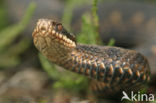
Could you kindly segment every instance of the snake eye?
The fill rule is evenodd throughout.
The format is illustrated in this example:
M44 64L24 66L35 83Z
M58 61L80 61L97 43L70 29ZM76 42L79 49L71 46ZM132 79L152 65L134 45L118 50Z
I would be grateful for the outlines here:
M62 24L58 24L57 27L60 32L63 28Z

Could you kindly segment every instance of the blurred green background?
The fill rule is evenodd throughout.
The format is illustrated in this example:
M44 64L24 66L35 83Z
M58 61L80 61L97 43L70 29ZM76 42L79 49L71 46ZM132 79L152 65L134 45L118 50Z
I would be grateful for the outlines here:
M146 8L153 12L147 14L148 10L145 15L150 16L148 19L150 22L150 18L156 18L156 0L91 0L47 0L43 1L39 0L1 0L0 3L0 103L87 103L94 98L89 89L89 80L84 77L68 71L64 70L56 65L51 63L45 58L35 49L31 35L36 23L38 18L49 18L57 20L63 23L63 24L70 32L74 32L77 38L77 42L88 44L108 45L112 46L117 44L115 37L109 38L108 42L103 41L103 39L100 35L99 29L103 27L99 24L101 23L101 19L97 12L100 8L96 5L102 4L106 6L114 7L110 3L116 4L117 3L122 7L123 3L133 5L138 4L149 5L145 7ZM155 60L156 54L156 50L155 42L150 44L146 46L148 47L152 44L151 48L153 54L147 54L151 59L153 67L156 65ZM156 92L155 84L151 81L150 86L147 91L151 91ZM113 101L105 99L100 101L102 103L106 102L108 103ZM72 28L73 20L79 20L74 25L75 28ZM80 18L75 17L74 10L77 14L81 14ZM156 31L152 29L152 37ZM137 47L145 53L147 52L143 48L143 50ZM139 6L138 8L140 8L144 10L144 5L143 7ZM156 24L156 22L153 22L152 27ZM85 11L81 10L87 8L85 7L89 7ZM153 70L155 74L156 73L155 67ZM104 14L108 10L104 10ZM106 19L107 15L102 19ZM131 32L135 28L131 28ZM80 10L76 12L75 10L80 9ZM140 26L139 30L142 29ZM127 9L134 8L132 7ZM156 40L154 37L153 40Z

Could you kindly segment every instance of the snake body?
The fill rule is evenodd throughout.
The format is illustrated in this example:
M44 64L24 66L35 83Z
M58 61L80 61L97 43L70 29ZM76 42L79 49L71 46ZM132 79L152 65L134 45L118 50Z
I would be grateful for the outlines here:
M138 84L143 83L149 81L150 77L150 70L148 62L146 58L141 54L133 50L130 50L117 47L102 46L92 45L86 45L77 43L73 34L69 33L62 25L62 24L52 20L48 19L39 19L32 35L34 40L34 43L37 49L52 62L67 69L80 74L84 75L102 83L103 88L104 87L115 87L119 85L123 86L127 84Z

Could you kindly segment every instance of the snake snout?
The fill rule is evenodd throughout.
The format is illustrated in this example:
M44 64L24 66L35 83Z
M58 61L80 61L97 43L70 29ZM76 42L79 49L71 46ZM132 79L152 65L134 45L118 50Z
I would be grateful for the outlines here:
M50 26L50 20L48 23L46 19L39 19L37 23L38 30L41 32L43 33L41 34L46 34L44 33L48 32L48 30Z
M39 19L36 25L36 27L32 35L33 37L37 35L44 36L51 34L51 30L52 28L51 24L51 20L45 19Z

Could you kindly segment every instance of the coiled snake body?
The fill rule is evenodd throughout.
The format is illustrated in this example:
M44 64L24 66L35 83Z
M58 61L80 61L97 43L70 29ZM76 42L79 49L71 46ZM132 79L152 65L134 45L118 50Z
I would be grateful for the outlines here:
M150 78L150 71L148 62L146 58L141 54L135 51L121 48L117 47L102 46L90 45L85 45L76 43L74 35L73 35L65 30L61 23L56 22L52 20L46 19L40 19L37 23L37 25L33 33L34 43L37 49L52 62L74 72L84 75L85 75L91 78L95 79L101 83L103 87L115 87L119 85L123 86L127 84L136 84L144 82L147 82Z

